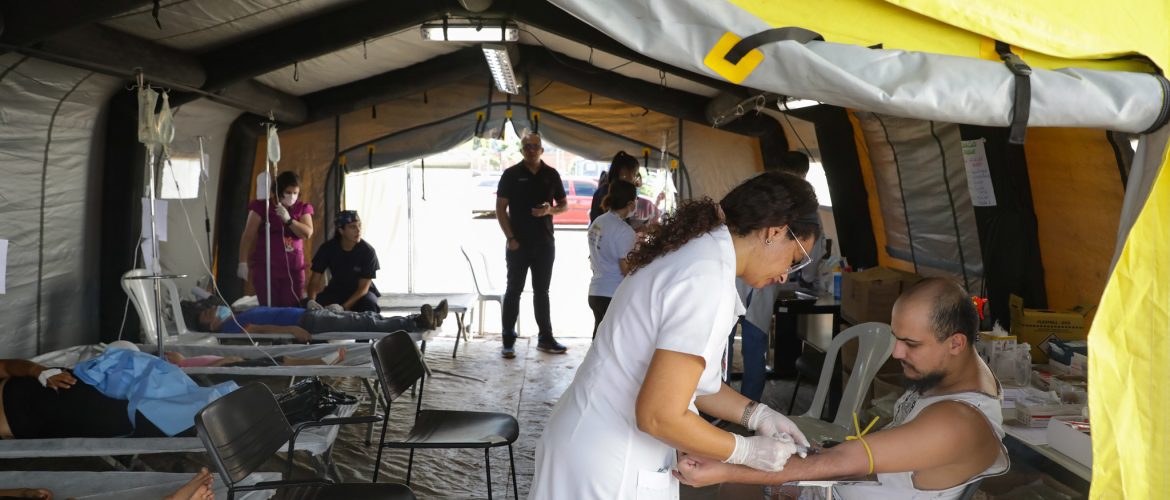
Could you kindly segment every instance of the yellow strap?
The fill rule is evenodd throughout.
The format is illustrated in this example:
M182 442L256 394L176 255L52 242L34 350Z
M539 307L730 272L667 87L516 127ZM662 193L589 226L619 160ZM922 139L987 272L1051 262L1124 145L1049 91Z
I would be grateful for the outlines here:
M859 424L857 413L853 413L853 418L856 435L851 435L846 437L846 441L856 440L861 442L867 454L869 461L869 470L867 475L872 475L874 472L874 461L871 449L867 443L862 437L868 433L880 418L875 416L864 430L861 430Z

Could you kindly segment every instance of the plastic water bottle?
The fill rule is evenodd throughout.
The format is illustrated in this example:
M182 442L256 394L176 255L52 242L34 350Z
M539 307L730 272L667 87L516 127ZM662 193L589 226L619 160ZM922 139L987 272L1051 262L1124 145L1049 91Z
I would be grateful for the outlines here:
M835 299L841 299L842 295L842 283L843 279L842 270L839 264L833 267L833 295Z

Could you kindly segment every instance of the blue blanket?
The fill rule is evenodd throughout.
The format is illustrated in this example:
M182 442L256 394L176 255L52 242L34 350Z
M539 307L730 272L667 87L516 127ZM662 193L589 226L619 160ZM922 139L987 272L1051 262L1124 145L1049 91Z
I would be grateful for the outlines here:
M75 376L108 397L128 401L127 412L131 423L135 422L135 413L140 412L156 426L169 436L174 436L193 426L195 414L209 403L239 387L235 382L229 381L209 387L202 387L197 384L178 367L150 354L128 350L112 349L95 358L79 363L73 370Z

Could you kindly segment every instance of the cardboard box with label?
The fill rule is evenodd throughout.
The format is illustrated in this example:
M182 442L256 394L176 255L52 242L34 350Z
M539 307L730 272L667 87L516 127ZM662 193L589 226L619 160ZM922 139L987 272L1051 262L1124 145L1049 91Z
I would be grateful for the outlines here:
M1047 363L1048 357L1044 348L1049 339L1054 337L1064 340L1086 340L1089 324L1087 316L1092 307L1080 306L1071 311L1060 311L1033 309L1025 309L1022 298L1013 294L1010 298L1011 333L1021 341L1032 345L1031 354L1034 363Z
M923 279L920 275L879 267L853 273L847 273L843 276L841 306L841 317L852 324L857 324L874 321L889 324L891 320L891 312L895 301L902 292Z

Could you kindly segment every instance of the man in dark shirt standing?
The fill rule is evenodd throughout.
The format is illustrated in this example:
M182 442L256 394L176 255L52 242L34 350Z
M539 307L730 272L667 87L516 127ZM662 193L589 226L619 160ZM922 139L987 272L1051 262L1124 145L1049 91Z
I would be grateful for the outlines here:
M538 350L551 353L563 353L568 349L556 341L553 335L550 317L549 289L555 254L552 216L567 210L566 194L559 173L540 159L543 152L541 137L534 133L528 133L521 140L523 160L504 171L497 188L496 216L506 238L507 286L502 308L503 358L514 358L515 327L519 312L519 302L528 271L531 267L533 282L533 306L539 330Z
M379 264L375 251L371 245L361 239L361 222L356 211L347 210L339 212L335 219L335 236L320 246L312 260L312 272L307 289L308 298L324 306L337 305L343 310L361 312L380 312L377 299L380 294L372 281L376 276ZM332 273L328 286L324 285L324 273L327 269Z

